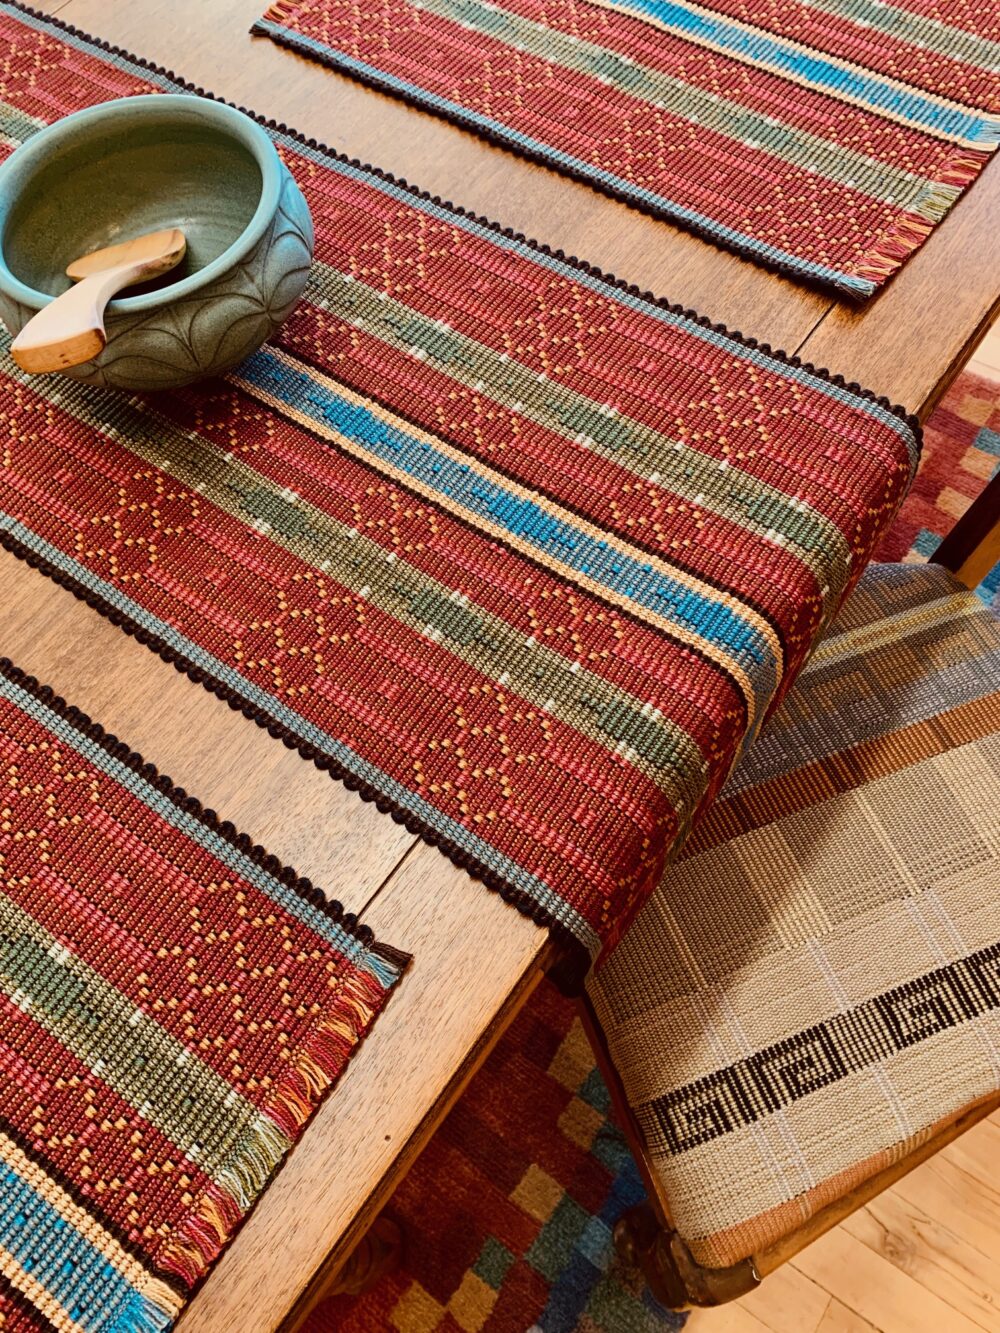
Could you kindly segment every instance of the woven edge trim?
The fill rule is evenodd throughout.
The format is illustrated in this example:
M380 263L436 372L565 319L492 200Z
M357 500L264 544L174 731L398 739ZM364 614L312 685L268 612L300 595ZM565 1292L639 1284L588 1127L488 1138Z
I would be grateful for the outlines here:
M340 152L290 126L228 100L177 75L174 71L91 34L54 16L42 13L20 0L4 0L11 8L59 29L111 55L121 57L197 95L234 107L266 128L286 136L338 162L368 174L411 195L412 197L473 222L482 228L557 261L653 307L675 315L788 366L799 369L864 401L880 406L903 422L911 432L919 456L923 431L917 415L897 403L835 373L718 322L714 322L695 311L605 271L587 261L550 246L480 214L414 186L404 178Z
M5 656L0 656L0 674L55 713L116 760L121 762L182 811L191 816L283 885L291 890L362 945L403 972L413 956L377 941L371 928L360 923L356 914L348 913L338 900L330 898L309 879L287 866L227 820L221 820L214 810L206 807L126 744L35 677L25 672Z
M861 289L847 281L853 275L843 274L844 281L823 277L809 270L806 260L799 263L771 257L752 244L722 237L709 225L685 216L678 205L654 204L603 178L597 168L589 170L567 165L556 160L554 153L532 148L520 141L514 129L492 128L479 123L472 113L443 109L414 85L414 93L403 91L377 72L357 70L332 47L311 45L295 32L269 17L274 7L261 18L255 21L249 30L252 35L266 37L275 43L346 76L365 86L413 106L516 156L573 180L637 212L668 222L682 230L768 270L825 293L834 292L861 306L873 297L886 278L857 275L867 286Z
M573 995L579 992L591 962L587 949L567 925L527 893L510 885L507 880L360 778L333 758L299 737L287 727L240 697L237 693L194 664L154 634L99 597L6 532L0 530L0 546L52 580L138 642L155 652L160 658L264 730L336 780L442 854L542 928L547 928L565 957L555 965L557 982ZM382 944L368 944L375 951L389 950L388 961L393 962L396 951ZM181 792L182 799L195 800L171 785L171 789ZM315 894L322 893L310 885Z

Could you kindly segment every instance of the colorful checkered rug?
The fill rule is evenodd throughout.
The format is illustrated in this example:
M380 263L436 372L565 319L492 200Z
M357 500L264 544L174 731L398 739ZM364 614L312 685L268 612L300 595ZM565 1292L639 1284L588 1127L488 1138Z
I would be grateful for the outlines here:
M361 1299L328 1301L311 1318L304 1333L618 1333L659 1333L680 1326L681 1317L658 1309L635 1276L615 1263L611 1239L613 1221L644 1194L637 1170L609 1111L608 1097L572 1004L546 984L532 997L394 1197L388 1210L403 1224L406 1245L403 1268ZM1000 466L1000 385L966 373L956 383L925 429L925 452L918 478L879 553L880 559L923 558ZM985 582L983 596L1000 601L1000 568Z
M0 1328L14 1332L165 1333L251 1206L379 1013L406 959L345 920L342 910L169 783L101 729L0 658L0 1242Z
M309 758L358 789L558 936L579 973L623 931L750 735L789 684L897 510L917 460L917 428L900 409L749 344L273 127L274 140L313 209L317 256L304 298L276 339L221 380L144 400L109 393L88 366L89 383L23 375L6 356L0 368L0 539ZM8 3L0 3L0 110L6 150L61 114L117 96L180 87L168 76Z
M353 0L277 0L253 30L427 108L502 144L767 265L859 297L869 296L919 246L981 169L1000 138L1000 9L972 0L816 0L807 5L761 0Z

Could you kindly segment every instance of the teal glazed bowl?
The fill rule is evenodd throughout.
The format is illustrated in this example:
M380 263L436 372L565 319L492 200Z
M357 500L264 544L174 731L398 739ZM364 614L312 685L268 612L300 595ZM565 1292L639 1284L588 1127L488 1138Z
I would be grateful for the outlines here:
M306 284L314 246L309 208L263 127L225 104L194 96L162 94L124 98L80 111L36 133L0 166L0 316L14 336L37 311L71 285L64 268L77 256L160 228L181 227L188 242L183 263L148 286L129 289L107 307L107 346L94 360L61 372L80 380L125 390L175 388L228 369L257 349L290 313Z

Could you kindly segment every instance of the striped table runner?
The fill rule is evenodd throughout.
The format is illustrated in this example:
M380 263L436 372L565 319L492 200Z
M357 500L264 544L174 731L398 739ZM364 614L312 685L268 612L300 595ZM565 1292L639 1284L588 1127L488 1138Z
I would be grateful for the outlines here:
M0 659L0 1210L0 1328L16 1333L161 1333L172 1325L192 1291L234 1232L375 1019L407 959L344 918L341 909L163 778L124 746L7 662Z
M537 161L769 266L860 299L871 295L926 238L986 163L1000 138L1000 7L966 0L493 0L277 0L253 30L389 92L396 93Z
M918 450L915 425L885 403L746 343L275 128L275 142L308 197L317 231L316 262L305 298L273 344L222 380L142 400L56 377L30 379L0 360L0 539L309 758L345 780L557 934L580 967L614 941L661 876L664 866L857 577L907 489ZM2 125L12 141L60 114L109 97L178 86L165 74L0 3Z

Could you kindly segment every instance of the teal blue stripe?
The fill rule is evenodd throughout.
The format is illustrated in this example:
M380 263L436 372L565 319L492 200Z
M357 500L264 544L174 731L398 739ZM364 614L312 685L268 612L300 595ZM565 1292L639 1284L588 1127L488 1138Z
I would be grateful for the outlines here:
M778 664L763 633L735 610L672 579L603 540L596 539L569 522L552 516L531 499L523 498L480 473L468 463L456 461L429 442L381 419L363 404L354 403L305 370L297 371L264 348L240 366L239 376L287 406L356 442L374 458L389 463L467 510L613 592L685 628L723 650L746 670L755 684L758 710L766 706L777 685Z
M792 366L631 293L611 286L608 282L533 248L530 244L485 228L480 223L415 195L409 190L307 145L286 134L271 131L274 140L294 153L362 184L446 224L480 238L559 275L564 280L592 290L606 300L611 300L668 326L682 329L690 336L721 349L762 370L801 385L886 425L904 441L915 468L919 455L916 439L906 422L876 402L862 398L800 367ZM819 278L854 294L871 294L876 284L804 261L734 232L730 238L765 258L788 264L793 270ZM189 92L171 80L140 67L126 57L109 54L39 18L30 17L0 2L0 6L22 21L55 36L165 90L181 93ZM704 229L725 239L724 232L709 219L694 219L705 224ZM581 162L579 166L592 175L598 174ZM544 145L540 145L546 156L552 156Z
M510 885L526 892L576 936L595 957L601 942L589 924L543 882L341 742L247 679L167 623L154 616L122 592L40 537L16 518L0 511L0 532L7 532L21 547L30 550L134 624L168 645L173 651L259 711L285 726L296 737L336 760L338 764L471 856ZM285 891L288 900L278 899L286 909L339 948L342 931L300 897L269 877L264 892ZM125 785L136 776L92 744L86 757ZM202 835L218 837L188 815L184 824L174 824L217 856L214 842L201 842ZM26 711L38 717L44 706L21 690L19 699L8 696ZM172 822L185 816L167 801L160 812ZM49 710L43 710L53 731L64 722ZM234 849L225 842L223 860L232 863ZM18 688L0 677L0 694ZM247 875L265 873L248 860ZM355 948L362 947L349 935L346 939ZM145 790L136 793L146 802ZM241 860L234 863L243 873Z
M695 42L702 42L742 60L840 96L850 97L875 111L887 113L946 138L982 146L995 146L1000 138L1000 117L986 116L957 105L942 105L914 89L888 83L872 72L829 59L815 52L810 52L760 31L747 30L722 16L698 11L678 0L609 0L615 9L647 17Z
M161 1318L155 1325L151 1320L155 1312L139 1291L71 1224L7 1164L0 1166L0 1244L75 1322L90 1333L107 1333L111 1330L168 1328L171 1320L163 1311L155 1311Z

